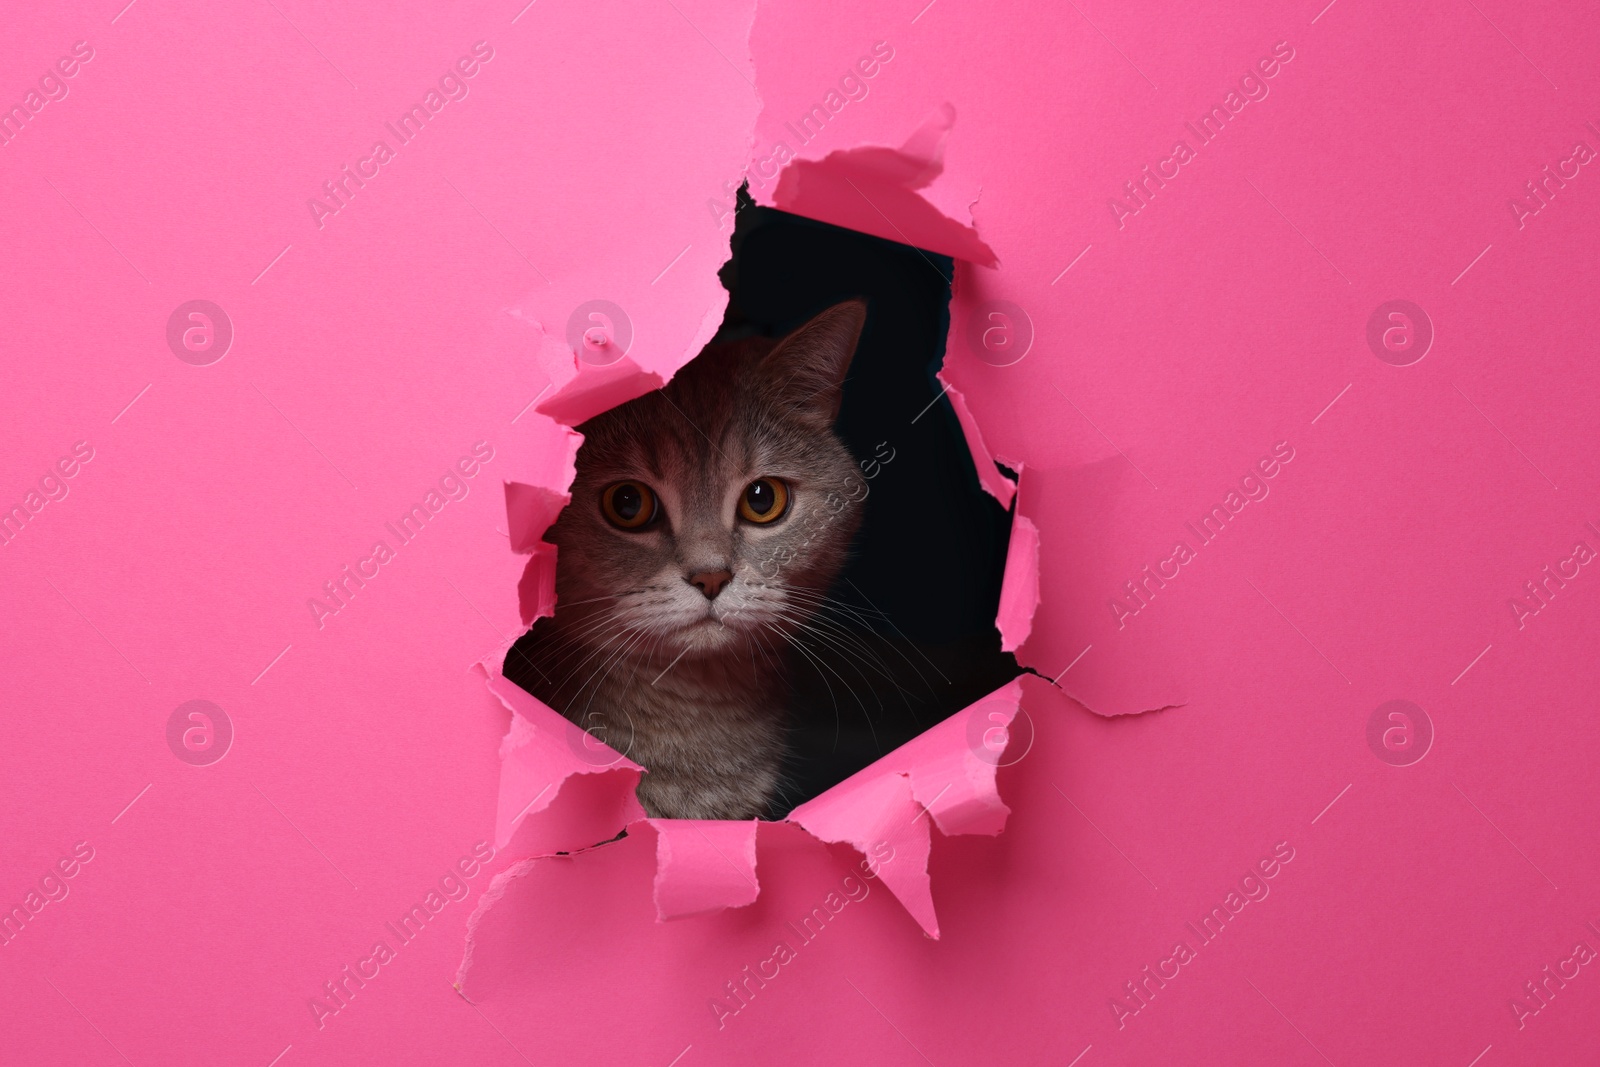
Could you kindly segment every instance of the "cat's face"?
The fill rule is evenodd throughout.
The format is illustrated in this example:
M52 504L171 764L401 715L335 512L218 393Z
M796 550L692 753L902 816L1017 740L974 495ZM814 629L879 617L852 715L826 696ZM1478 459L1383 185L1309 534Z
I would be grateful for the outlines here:
M856 300L830 308L774 346L770 340L750 340L709 347L660 391L635 399L580 426L586 440L578 454L571 502L546 537L558 547L557 623L577 641L655 660L715 652L794 630L816 611L820 597L839 571L858 524L864 487L852 457L831 429L840 403L840 388L865 318L865 305Z

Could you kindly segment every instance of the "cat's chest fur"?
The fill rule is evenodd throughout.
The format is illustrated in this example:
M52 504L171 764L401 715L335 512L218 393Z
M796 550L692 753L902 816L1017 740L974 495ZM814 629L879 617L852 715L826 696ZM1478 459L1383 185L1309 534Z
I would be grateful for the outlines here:
M649 813L680 818L743 819L772 816L769 806L778 784L785 747L787 683L779 663L768 655L767 662L731 656L685 658L675 663L656 657L620 656L585 675L567 678L534 678L529 687L540 699L647 770L637 794ZM529 651L537 663L539 641Z

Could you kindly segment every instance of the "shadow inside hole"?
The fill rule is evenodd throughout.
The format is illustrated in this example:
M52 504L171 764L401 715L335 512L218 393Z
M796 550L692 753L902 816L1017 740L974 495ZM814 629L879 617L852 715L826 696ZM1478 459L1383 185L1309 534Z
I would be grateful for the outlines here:
M731 299L718 340L757 334L779 338L824 308L853 297L866 297L869 315L844 388L837 432L858 460L869 491L850 559L830 593L829 638L817 631L807 643L816 665L802 657L795 663L790 756L779 811L810 800L1021 673L1012 654L1001 652L996 617L1011 522L1009 514L980 487L962 430L935 374L943 362L953 262L945 256L748 203L742 197L729 260L720 274Z
M867 299L868 318L843 389L837 432L858 461L867 490L861 527L840 578L829 591L830 606L802 636L807 652L792 659L789 750L774 816L815 797L1018 675L995 626L1011 516L980 487L960 424L934 376L943 360L953 266L950 258L750 203L742 191L730 259L719 274L731 298L717 342L751 336L782 337L827 307L858 296ZM505 674L518 685L528 659L518 651L534 636L530 632L506 657Z

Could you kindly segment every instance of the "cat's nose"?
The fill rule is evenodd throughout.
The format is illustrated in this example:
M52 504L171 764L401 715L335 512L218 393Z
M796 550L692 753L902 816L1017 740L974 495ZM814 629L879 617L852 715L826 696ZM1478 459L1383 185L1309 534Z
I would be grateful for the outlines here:
M700 590L707 599L715 599L732 577L731 571L725 569L721 570L700 572L689 576L685 580Z

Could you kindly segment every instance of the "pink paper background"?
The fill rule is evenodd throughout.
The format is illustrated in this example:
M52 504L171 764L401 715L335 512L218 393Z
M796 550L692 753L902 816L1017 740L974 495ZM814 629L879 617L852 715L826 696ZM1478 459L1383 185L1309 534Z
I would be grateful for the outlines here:
M1600 182L1586 165L1522 224L1508 203L1580 141L1600 151L1600 19L1579 4L1227 5L741 4L210 5L118 0L10 12L0 104L18 103L78 40L95 53L1 150L1 507L11 508L83 440L94 455L0 550L7 739L0 763L0 907L17 906L79 841L93 854L0 948L6 1063L1065 1063L1582 1063L1592 1054L1600 981L1585 964L1541 1007L1524 987L1599 939L1594 633L1600 606L1586 565L1520 626L1508 602L1583 543L1600 549L1594 353ZM630 823L627 766L564 776L490 861L515 716L481 671L538 607L536 532L559 505L573 420L671 376L720 322L729 189L784 139L802 163L752 188L759 199L934 247L972 231L1000 266L960 264L945 378L967 409L970 440L1021 473L1016 506L1038 532L1037 613L1027 573L1008 583L1004 630L1040 675L1022 683L1032 745L997 777L1005 831L966 834L888 760L867 800L921 821L937 941L891 890L904 847L810 941L789 927L859 874L860 854L785 822L756 829L753 903L660 923L658 905L693 911L695 885L658 881L658 832L639 821L623 842L552 859ZM1280 441L1295 458L1120 629L1109 604ZM306 205L481 40L494 56L320 228ZM1120 229L1108 204L1282 40L1294 57ZM330 618L307 607L480 442L493 456ZM624 362L578 372L561 344L570 311L592 298L622 306L635 336ZM224 359L194 367L167 348L168 315L197 297L225 308L236 333ZM1422 306L1436 334L1420 363L1391 367L1366 345L1368 316L1394 298ZM222 761L192 767L167 745L168 716L196 698L223 708L235 735ZM1391 766L1368 745L1369 717L1394 698L1421 706L1436 736L1420 763ZM805 147L786 131L880 41L894 54ZM1188 930L1281 841L1294 855L1208 944ZM1008 367L968 343L995 300L1023 309L1032 346ZM1126 992L1183 939L1196 951L1144 1004ZM863 160L918 163L876 170L860 205L843 196ZM765 985L752 979L782 938L795 950ZM339 980L347 1001L319 1020L309 1003ZM409 941L390 931L416 905L427 921Z

